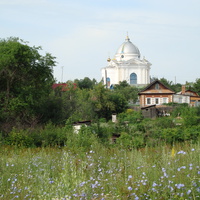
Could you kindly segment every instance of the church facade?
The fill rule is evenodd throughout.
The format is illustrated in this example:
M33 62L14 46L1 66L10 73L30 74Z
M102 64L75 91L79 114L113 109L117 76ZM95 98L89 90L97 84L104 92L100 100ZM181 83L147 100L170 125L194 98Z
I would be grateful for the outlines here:
M113 59L108 58L107 62L107 66L102 68L101 71L103 83L105 84L107 88L112 88L115 84L119 84L120 82L125 81L131 85L137 86L142 86L146 85L150 83L150 69L151 63L147 60L145 58L141 59L141 55L139 50L130 40L128 36L127 36L124 43L122 43L120 47L118 49Z

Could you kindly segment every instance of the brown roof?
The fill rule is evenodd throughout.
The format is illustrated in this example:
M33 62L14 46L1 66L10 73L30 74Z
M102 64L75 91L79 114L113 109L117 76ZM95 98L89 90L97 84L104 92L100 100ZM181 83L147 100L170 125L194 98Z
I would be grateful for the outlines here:
M158 80L156 80L151 83L145 88L140 92L138 93L139 95L142 94L164 94L162 93L169 94L174 94L175 92L171 89L166 86L161 82ZM153 87L152 86L156 84L157 83L162 86L161 88L157 89Z

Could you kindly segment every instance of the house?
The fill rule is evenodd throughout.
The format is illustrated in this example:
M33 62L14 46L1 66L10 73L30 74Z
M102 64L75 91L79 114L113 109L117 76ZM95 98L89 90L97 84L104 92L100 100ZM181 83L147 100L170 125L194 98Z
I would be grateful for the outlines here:
M195 92L191 90L186 90L186 88L184 84L182 87L182 90L179 92L173 95L173 102L180 103L188 103L190 106L195 107L200 106L200 96Z
M161 82L158 80L156 80L151 83L144 89L140 92L138 93L140 101L140 106L143 107L154 105L156 105L156 107L161 106L163 105L161 104L173 102L173 96L175 93L175 92L166 86Z

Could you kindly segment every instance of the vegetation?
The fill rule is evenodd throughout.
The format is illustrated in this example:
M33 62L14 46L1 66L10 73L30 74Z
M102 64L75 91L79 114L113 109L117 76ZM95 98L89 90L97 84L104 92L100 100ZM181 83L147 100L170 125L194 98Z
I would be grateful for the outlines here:
M47 53L43 56L39 54L39 50L41 50L41 47L31 47L25 42L17 38L10 38L6 40L0 40L0 114L1 128L5 131L10 131L10 127L26 125L31 126L36 122L42 117L43 113L40 112L46 101L48 96L51 91L51 87L54 80L52 73L52 68L55 64L55 58L51 54Z
M139 89L131 86L125 81L121 82L112 89L106 89L102 83L98 83L95 79L91 80L87 77L81 80L67 81L67 88L59 87L53 89L52 85L55 81L52 74L52 67L56 65L55 57L47 53L43 56L39 54L41 47L30 47L28 43L16 38L0 39L0 199L124 199L199 199L200 193L198 174L200 174L199 158L200 126L200 107L192 108L185 104L167 104L174 107L170 117L162 117L155 119L144 119L141 113L129 108L137 102ZM91 120L91 126L82 126L78 133L74 131L73 122L83 121ZM177 92L181 90L181 84L174 84L162 77L161 81L170 88ZM186 87L199 93L200 79L197 79L195 83L187 83ZM111 117L113 113L117 115L117 122L113 123Z
M199 144L186 143L181 145L167 146L165 145L154 148L146 147L139 150L126 151L122 149L115 148L111 149L95 142L97 138L92 138L86 137L81 143L87 142L86 138L92 140L92 144L89 151L85 151L81 148L66 147L62 148L36 148L30 149L5 147L0 149L0 197L2 200L13 199L106 199L122 199L126 200L133 199L199 199L200 195L199 178L200 171L199 160Z

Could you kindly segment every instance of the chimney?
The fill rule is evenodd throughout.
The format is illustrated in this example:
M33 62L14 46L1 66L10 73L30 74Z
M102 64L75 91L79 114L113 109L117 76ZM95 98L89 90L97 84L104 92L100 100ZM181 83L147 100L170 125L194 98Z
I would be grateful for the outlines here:
M186 86L184 85L182 85L182 92L180 93L185 94L186 90Z

